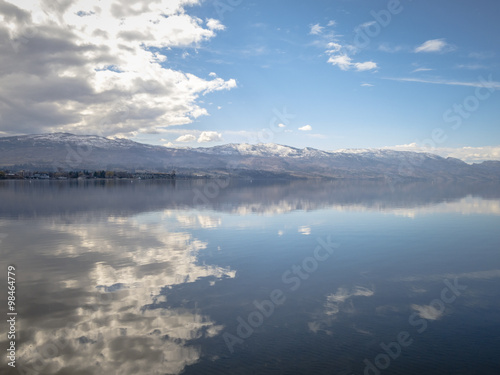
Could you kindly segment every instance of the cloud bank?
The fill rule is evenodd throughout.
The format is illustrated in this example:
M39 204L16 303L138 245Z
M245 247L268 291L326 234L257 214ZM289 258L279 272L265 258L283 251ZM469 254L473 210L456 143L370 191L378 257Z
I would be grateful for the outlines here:
M5 134L38 133L62 131L80 134L95 134L107 136L129 136L141 133L156 133L169 126L187 124L209 112L197 103L198 97L215 91L228 90L237 86L234 79L225 80L212 75L206 80L189 73L167 68L168 51L174 48L194 48L215 37L225 26L215 19L202 19L186 14L186 7L200 4L199 0L118 1L78 0L60 2L40 1L0 1L0 114L0 127Z
M448 147L441 147L431 148L422 146L415 143L386 147L384 148L400 151L404 151L427 152L439 155L443 157L453 157L464 161L467 163L480 163L489 160L496 160L500 161L500 146L467 147L460 147L456 148Z

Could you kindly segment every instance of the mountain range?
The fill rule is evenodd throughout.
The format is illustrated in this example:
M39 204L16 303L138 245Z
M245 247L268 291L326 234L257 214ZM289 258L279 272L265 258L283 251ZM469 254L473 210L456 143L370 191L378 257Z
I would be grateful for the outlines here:
M169 172L174 169L179 174L189 176L242 176L254 178L263 177L306 178L381 179L446 180L500 180L500 161L488 161L471 165L454 158L444 158L435 154L381 149L361 149L330 151L324 151L312 148L297 148L275 144L229 144L211 147L189 148L171 148L140 143L124 139L113 139L90 135L76 135L65 133L52 133L50 134L13 136L0 138L0 168L11 170L66 171L75 170L120 170L132 172Z

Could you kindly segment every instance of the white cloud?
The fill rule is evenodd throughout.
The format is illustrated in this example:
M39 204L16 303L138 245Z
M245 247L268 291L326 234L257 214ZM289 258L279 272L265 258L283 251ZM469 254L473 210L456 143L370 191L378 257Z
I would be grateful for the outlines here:
M196 141L197 137L191 134L186 134L181 136L176 139L176 142L192 142Z
M361 87L372 87L375 85L367 83L363 83L362 85L361 83Z
M311 131L312 129L311 125L305 125L305 126L298 128L298 130L303 131Z
M488 80L472 82L462 81L453 81L438 79L433 80L429 79L410 78L402 77L397 78L391 77L386 77L382 79L404 82L413 82L424 83L437 84L457 86L476 87L480 87L491 88L496 90L500 89L500 82L491 80L491 74Z
M336 21L334 20L330 20L327 25L329 27L334 26L336 25Z
M375 22L377 21L369 21L367 22L366 22L357 26L355 29L355 30L359 30L360 29L369 27L377 23Z
M281 128L285 128L287 126L281 123L277 125L279 126L277 127Z
M453 149L446 149L442 151L447 152L447 156L457 158L465 161L469 163L477 162L478 163L487 160L496 160L500 161L500 146L486 146L482 147L465 147Z
M325 52L328 56L327 62L345 71L352 69L359 71L364 71L377 69L378 67L376 63L372 61L359 62L353 61L351 56L358 52L358 48L351 44L342 44L338 39L342 35L336 35L333 33L328 33L320 36L313 44L325 48ZM318 24L311 26L310 34L317 35L321 34L324 28ZM368 22L357 27L368 27L374 22ZM328 26L334 25L335 21L329 21Z
M429 40L425 42L421 45L415 48L414 52L418 53L423 52L444 52L449 51L453 49L453 47L448 44L444 39L432 39L434 40Z
M440 147L432 148L421 146L415 142L414 143L385 147L387 149L391 149L400 151L404 151L427 152L439 155L443 157L451 157L459 159L469 163L480 163L487 160L495 160L500 161L500 146L466 147L457 148L447 147Z
M363 71L377 69L377 65L376 63L371 61L366 61L368 62L358 63L354 63L354 67L359 71Z
M328 51L327 49L326 53L331 54L335 53L340 51L342 47L340 44L333 42L329 42L327 45Z
M350 57L344 54L340 54L342 55L329 56L331 57L328 60L328 62L335 66L337 66L342 70L348 70L352 65L352 61Z
M211 30L224 30L225 28L226 27L222 24L221 24L219 20L213 19L208 19L206 22L207 27Z
M325 27L320 26L319 24L315 24L310 27L310 34L314 35L318 35L321 34L324 28Z
M0 96L9 96L9 101L0 102L0 128L9 133L35 133L62 131L112 136L154 132L163 127L186 124L208 113L197 101L200 95L236 87L236 81L219 79L205 80L192 74L165 68L161 64L167 59L158 52L154 53L149 48L195 47L215 37L217 31L224 28L217 20L207 20L205 28L202 20L186 14L184 6L199 4L198 0L158 0L154 2L142 0L132 2L87 0L60 2L18 1L0 9Z
M210 72L209 75L211 77L215 77L218 75L214 72Z
M198 143L215 142L222 141L222 136L221 134L214 131L205 131L201 133L197 141Z
M413 70L412 73L421 72L430 71L434 70L430 68L425 68L421 67L423 68L418 68Z
M345 71L354 68L358 71L364 71L371 70L379 68L376 63L372 61L362 62L363 63L356 62L358 63L353 63L351 58L345 54L340 54L338 55L333 55L329 57L328 62L335 66L338 66L340 69Z

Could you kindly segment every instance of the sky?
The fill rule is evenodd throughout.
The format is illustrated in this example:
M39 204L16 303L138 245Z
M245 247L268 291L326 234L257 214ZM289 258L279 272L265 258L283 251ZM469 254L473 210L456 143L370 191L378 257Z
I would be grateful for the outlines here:
M472 162L490 159L500 160L500 22L500 2L490 0L390 1L332 0L299 1L295 0L108 0L0 0L0 136L62 132L92 134L172 147L206 147L229 143L272 143L329 150L356 148L383 148L432 152Z

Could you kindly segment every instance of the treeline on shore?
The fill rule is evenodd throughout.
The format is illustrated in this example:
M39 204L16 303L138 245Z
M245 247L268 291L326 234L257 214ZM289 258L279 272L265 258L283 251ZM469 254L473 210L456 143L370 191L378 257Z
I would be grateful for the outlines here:
M59 171L55 172L39 171L20 171L0 170L0 179L38 179L45 180L54 179L58 180L79 179L176 179L176 174L175 170L169 173L149 172L137 172L115 171L107 171L103 170L97 171L90 171L86 170L76 171Z

